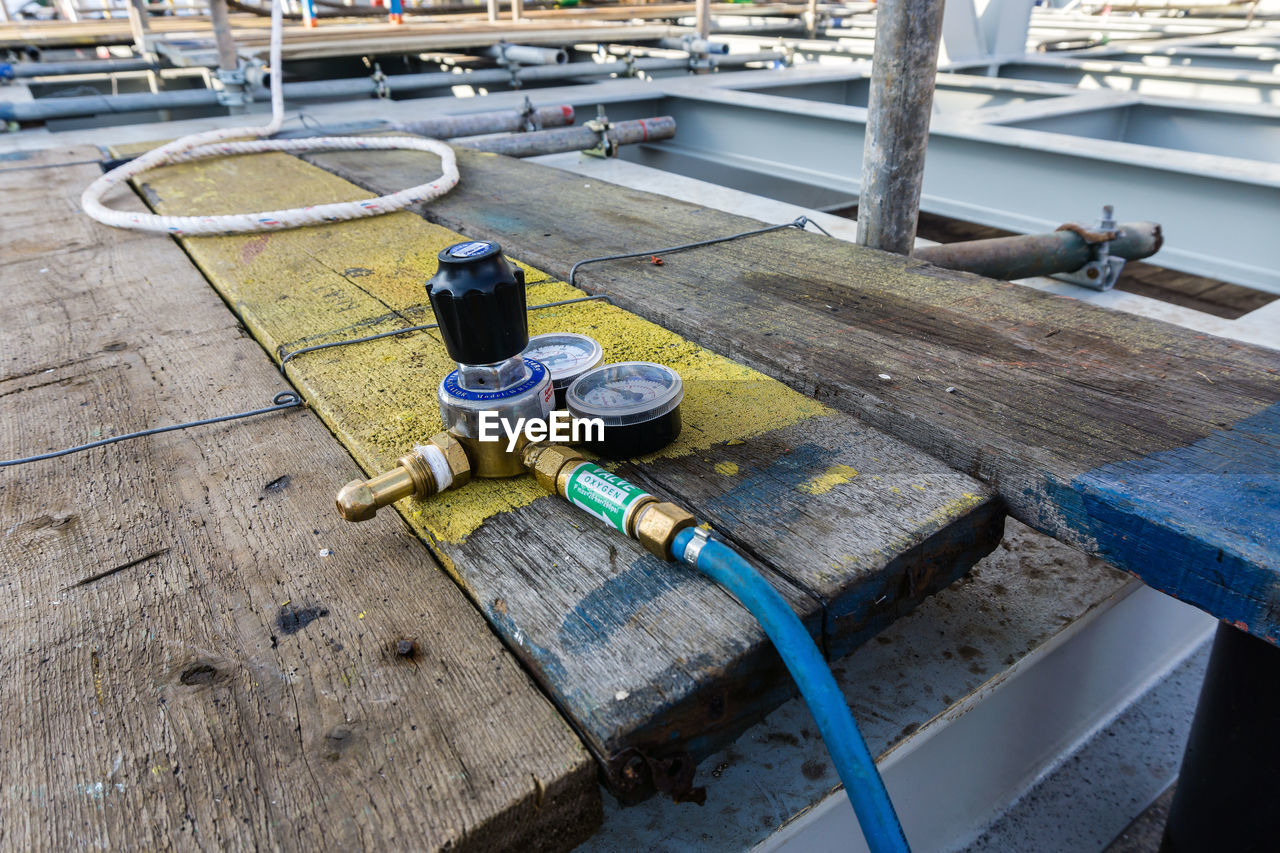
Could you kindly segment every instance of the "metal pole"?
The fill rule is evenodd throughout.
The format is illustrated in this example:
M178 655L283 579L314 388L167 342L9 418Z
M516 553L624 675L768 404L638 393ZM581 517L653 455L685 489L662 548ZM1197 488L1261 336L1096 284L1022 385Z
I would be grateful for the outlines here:
M1076 231L1060 230L1047 234L1014 236L952 243L921 248L914 251L914 257L945 268L966 271L1001 280L1012 280L1077 271L1091 260L1092 246ZM1155 254L1162 245L1161 226L1150 222L1133 222L1114 226L1119 236L1107 244L1108 254L1128 260L1139 260Z
M696 34L700 39L707 40L710 34L710 0L696 0Z
M805 16L806 34L807 38L815 38L818 19L818 0L808 0L807 9Z
M911 255L916 229L941 30L943 0L880 0L876 12L876 32L859 201L858 242L866 246L905 255Z
M562 48L557 48L511 44L506 42L485 48L480 52L486 56L501 61L508 61L524 65L566 64L568 60L567 51Z
M209 0L209 12L217 53L219 69L230 72L238 71L239 63L239 58L229 22L229 14L226 0Z
M498 0L488 0L487 5L488 17L488 21L495 24L498 20L499 14L499 5Z
M366 120L294 129L277 134L275 138L296 138L389 131L412 133L432 138L454 138L496 133L525 131L530 127L537 129L561 127L572 124L575 114L573 107L568 105L537 107L531 113L515 109L450 116L438 116L411 122L391 122L384 120Z
M511 0L511 4L512 22L519 22L523 16L523 0Z
M99 74L145 70L155 70L156 64L144 58L134 59L87 60L78 60L62 62L39 62L19 63L12 66L12 73L15 78L36 78L68 75Z
M127 13L131 32L139 56L146 58L150 56L149 43L149 13L147 9L145 0L130 0L129 8Z
M461 84L476 85L505 84L514 79L525 82L624 75L630 71L687 70L688 60L651 58L627 62L581 62L562 65L529 66L516 69L481 69L461 74L438 72L395 76L390 80L393 91L404 92L450 87ZM46 98L24 103L0 102L0 120L37 121L63 117L218 104L218 93L208 89L161 92ZM332 99L369 96L377 93L378 84L368 77L347 79L307 81L283 84L285 100ZM775 52L711 57L713 67L738 67L750 63L776 61L781 55ZM255 89L255 97L269 98L268 89Z
M1238 851L1273 849L1276 840L1275 793L1280 787L1280 729L1275 724L1275 707L1280 698L1280 649L1227 623L1219 624L1165 828L1161 851L1231 850Z
M452 139L450 143L471 149L517 157L527 157L604 147L610 150L618 145L657 141L672 138L676 131L676 122L671 116L619 122L612 125L604 132L608 144L603 146L600 134L588 127L582 126L472 139Z

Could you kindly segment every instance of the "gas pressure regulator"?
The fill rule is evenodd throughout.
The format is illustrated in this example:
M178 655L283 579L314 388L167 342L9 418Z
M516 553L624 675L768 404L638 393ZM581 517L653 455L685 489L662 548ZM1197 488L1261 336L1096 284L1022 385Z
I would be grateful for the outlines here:
M427 283L428 295L447 351L458 366L440 382L436 396L445 429L399 458L396 468L372 478L350 482L336 496L341 517L354 522L373 518L379 508L405 497L426 498L450 488L459 488L473 478L503 478L529 472L544 486L645 545L652 552L668 560L674 533L693 524L692 516L588 461L580 452L562 444L529 440L525 425L532 421L551 422L554 409L564 409L587 426L585 447L613 459L652 453L679 435L683 383L674 369L647 362L604 363L601 345L588 336L565 332L529 338L524 271L508 261L495 241L467 241L440 251L438 271Z

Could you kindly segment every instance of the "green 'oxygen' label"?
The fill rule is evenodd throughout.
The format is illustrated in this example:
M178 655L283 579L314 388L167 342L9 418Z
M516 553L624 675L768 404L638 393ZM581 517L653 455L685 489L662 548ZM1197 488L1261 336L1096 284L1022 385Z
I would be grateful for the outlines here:
M650 497L648 493L627 481L594 464L584 463L576 468L568 479L565 497L569 502L626 534L631 514L642 499Z

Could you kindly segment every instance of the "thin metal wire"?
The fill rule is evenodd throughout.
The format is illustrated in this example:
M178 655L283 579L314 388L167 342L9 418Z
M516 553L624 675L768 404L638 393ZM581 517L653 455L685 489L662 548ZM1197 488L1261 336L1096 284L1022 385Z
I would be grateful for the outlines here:
M283 391L273 396L273 406L243 412L173 425L149 429L103 439L86 444L51 452L17 459L0 461L0 467L6 467L55 458L127 440L166 432L219 423L265 414L304 405L299 395L292 391Z
M281 354L280 369L283 374L285 364L297 356L307 353L330 348L363 343L403 334L439 328L438 322L398 329L358 338L341 340L307 347ZM602 301L612 304L612 299L606 295L591 295L582 297L529 306L526 311L531 311L589 301Z
M13 466L55 458L131 439L173 431L214 424L265 414L304 405L299 395L291 391L283 391L274 396L272 406L239 413L129 433L61 450L17 459L0 461L0 468ZM802 216L791 222L726 236L661 249L586 259L575 263L571 269L568 284L575 285L577 269L588 264L646 256L654 256L722 243L790 228L804 230L807 225L812 225L823 234L832 236L824 227ZM281 354L280 369L283 374L286 364L295 357L319 350L368 342L393 336L438 328L438 322L393 330L368 336L325 343L307 347ZM531 311L590 301L602 301L613 305L613 300L607 295L598 294L530 306L527 310Z
M792 222L775 225L730 235L654 250L643 251L591 258L576 262L572 267L568 279L568 284L576 287L576 276L580 267L590 264L648 256L652 257L717 244L764 234L789 228L796 228L802 231L808 225L812 225L828 237L832 236L826 229L804 216L800 216Z

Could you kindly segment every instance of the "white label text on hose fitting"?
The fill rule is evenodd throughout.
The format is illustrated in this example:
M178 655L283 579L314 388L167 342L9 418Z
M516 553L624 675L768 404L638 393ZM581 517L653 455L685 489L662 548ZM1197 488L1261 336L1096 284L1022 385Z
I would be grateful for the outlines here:
M583 463L576 468L566 483L565 497L568 501L627 535L631 516L639 505L652 496L640 488L600 467L590 463Z
M522 433L529 442L549 441L557 443L580 443L604 440L604 421L599 418L575 418L566 411L561 410L553 411L548 418L517 418L513 422L496 411L486 410L479 413L479 431L478 440L484 442L497 442L505 435L508 453L514 453ZM549 384L548 393L553 393Z

